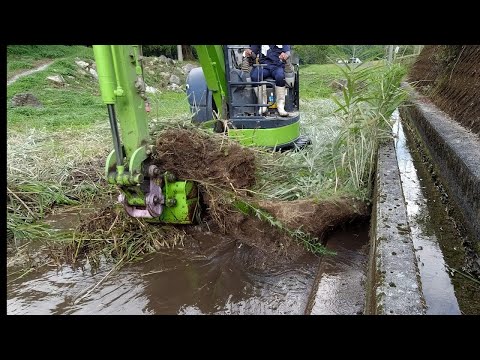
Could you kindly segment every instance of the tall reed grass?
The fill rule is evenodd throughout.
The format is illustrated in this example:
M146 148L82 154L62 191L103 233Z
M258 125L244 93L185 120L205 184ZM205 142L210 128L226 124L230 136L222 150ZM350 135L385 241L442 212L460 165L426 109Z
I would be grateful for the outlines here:
M307 198L330 199L341 196L349 196L366 201L370 199L378 144L391 135L390 115L406 99L406 93L399 85L405 73L405 68L399 65L383 65L361 66L338 65L345 84L339 92L328 99L301 101L301 118L303 132L311 138L312 145L301 151L283 153L263 152L260 157L260 162L256 192L265 198L271 199L292 200Z

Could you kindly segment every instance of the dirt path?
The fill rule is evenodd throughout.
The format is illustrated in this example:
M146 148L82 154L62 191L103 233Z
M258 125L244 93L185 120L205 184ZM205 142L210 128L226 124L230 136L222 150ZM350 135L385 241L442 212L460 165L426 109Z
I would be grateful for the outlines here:
M52 60L48 62L33 69L27 70L15 75L11 79L7 81L7 86L12 84L21 78L32 74L44 70L54 62L54 60Z

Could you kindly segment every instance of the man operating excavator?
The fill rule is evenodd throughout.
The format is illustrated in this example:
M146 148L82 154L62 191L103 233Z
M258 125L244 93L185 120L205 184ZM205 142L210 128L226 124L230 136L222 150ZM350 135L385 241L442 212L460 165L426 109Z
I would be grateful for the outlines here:
M290 45L251 45L250 48L245 50L245 56L250 57L256 57L260 66L254 66L250 76L253 81L262 81L268 77L271 77L275 79L275 95L278 112L280 116L288 116L288 114L285 110L285 72L284 72L286 60L290 57ZM266 85L262 85L254 87L259 104L265 103L267 95ZM261 113L263 114L267 111L266 107L261 108Z

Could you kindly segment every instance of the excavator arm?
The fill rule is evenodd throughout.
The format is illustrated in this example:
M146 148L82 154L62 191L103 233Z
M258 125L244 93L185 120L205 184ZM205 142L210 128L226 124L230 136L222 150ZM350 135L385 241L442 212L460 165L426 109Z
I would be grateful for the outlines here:
M160 222L173 223L191 223L198 208L198 200L197 189L193 182L177 180L173 174L165 171L158 164L154 164L151 156L153 149L149 133L147 112L150 106L145 92L146 86L143 78L142 53L140 45L93 45L102 99L106 105L113 139L113 149L107 158L105 169L105 175L108 182L117 185L120 191L119 200L124 206L128 214L134 217L140 217Z
M223 46L219 45L195 45L195 47L207 86L212 95L215 104L218 111L218 115L219 119L226 119L227 115L227 107L228 97L227 80L224 57Z

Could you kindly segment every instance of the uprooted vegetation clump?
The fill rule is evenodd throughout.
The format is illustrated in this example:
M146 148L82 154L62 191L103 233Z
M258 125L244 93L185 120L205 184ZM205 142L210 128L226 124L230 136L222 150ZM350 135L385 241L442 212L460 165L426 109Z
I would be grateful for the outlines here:
M311 252L321 253L325 250L319 242L328 231L359 216L364 216L367 212L366 206L350 205L349 201L341 198L337 201L305 200L296 203L278 200L263 201L260 194L253 190L258 173L258 164L273 155L269 152L243 147L237 143L221 135L207 133L198 129L171 129L160 133L157 139L155 157L157 164L165 170L173 173L180 178L193 180L198 184L204 209L206 224L225 234L238 237L264 251L275 253L283 252L288 254L288 249L301 245ZM303 216L295 217L295 221L291 221L293 214L299 215L304 210ZM319 225L312 228L312 222ZM310 217L312 210L315 215Z
M232 189L249 189L255 184L255 154L251 149L243 147L237 143L199 130L176 128L178 129L168 129L159 134L157 138L154 158L158 165L165 170L174 173L179 179L189 179L213 184Z
M164 171L172 172L177 178L194 181L198 185L202 210L202 221L196 227L152 224L140 219L129 218L121 207L108 207L95 213L80 225L79 232L88 236L81 236L69 250L70 259L76 259L80 254L91 258L106 255L123 261L132 260L162 247L182 246L190 240L194 241L198 231L219 233L229 238L248 245L255 249L259 264L267 265L296 259L307 251L318 254L328 253L322 244L325 235L340 225L368 214L368 208L364 202L351 198L339 198L334 200L306 199L297 201L265 200L253 190L258 176L258 163L273 155L269 152L247 148L220 134L213 134L197 128L190 127L163 130L158 133L153 158L155 163Z

